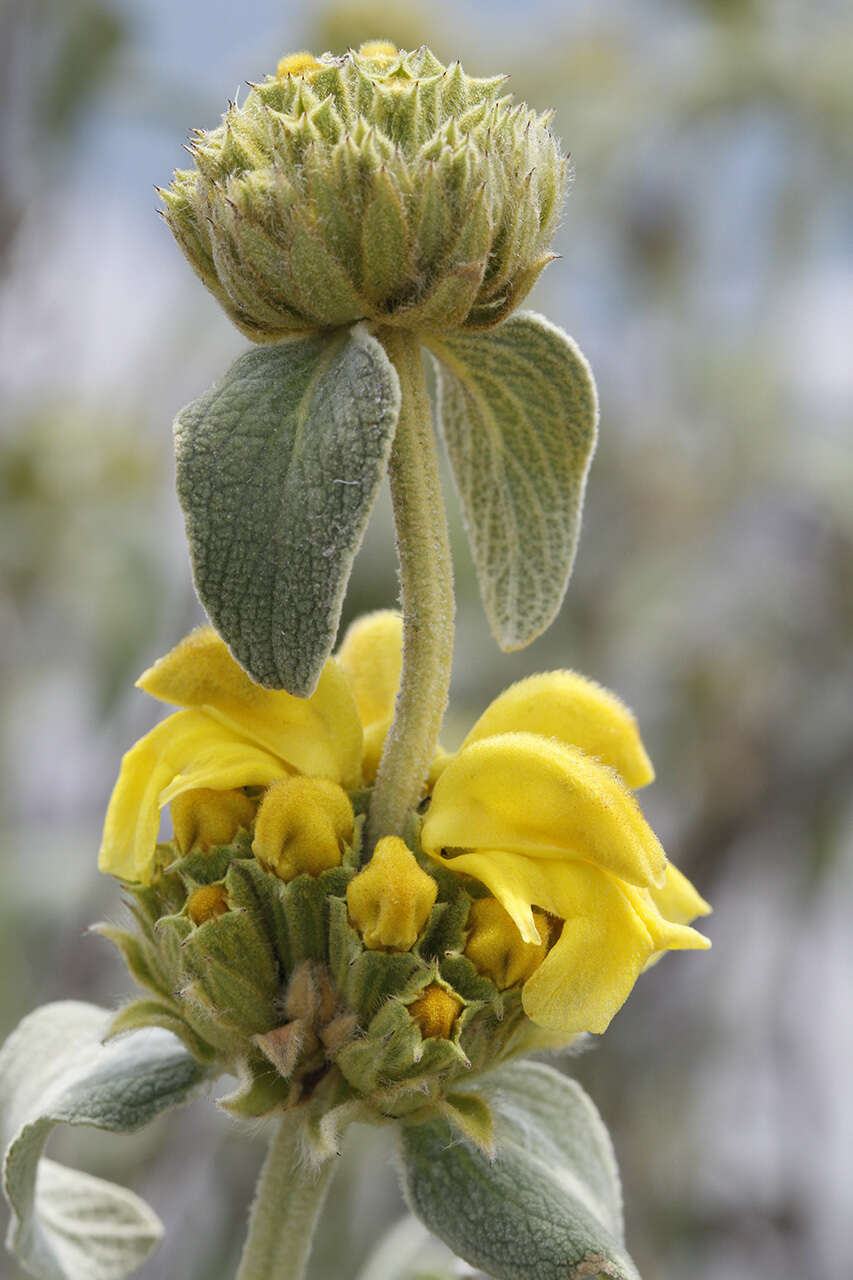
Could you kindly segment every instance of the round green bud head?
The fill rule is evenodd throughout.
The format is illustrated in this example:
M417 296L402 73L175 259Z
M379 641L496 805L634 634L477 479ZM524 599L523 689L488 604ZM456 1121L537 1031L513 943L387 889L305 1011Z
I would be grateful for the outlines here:
M231 105L218 129L195 132L190 149L196 168L179 171L163 196L167 221L194 269L242 331L258 343L365 321L426 332L487 328L499 323L522 301L546 263L565 188L567 161L549 127L550 115L540 115L502 93L505 77L482 79L467 76L458 62L446 68L426 47L408 53L378 41L339 57L301 53L283 59L276 75L253 87L242 106Z

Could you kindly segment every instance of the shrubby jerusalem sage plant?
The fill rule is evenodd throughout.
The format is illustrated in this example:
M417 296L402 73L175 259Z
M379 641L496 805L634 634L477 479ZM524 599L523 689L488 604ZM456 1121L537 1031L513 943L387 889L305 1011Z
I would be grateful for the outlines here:
M99 865L124 883L134 928L98 927L117 945L144 994L115 1014L68 1002L34 1012L9 1039L0 1058L11 1248L28 1272L52 1280L118 1280L141 1264L159 1235L159 1223L135 1196L40 1158L51 1127L61 1121L130 1131L223 1073L239 1083L219 1104L237 1116L276 1118L276 1130L257 1192L238 1280L292 1280L303 1275L314 1226L346 1127L354 1121L398 1126L404 1189L412 1210L459 1255L501 1280L638 1275L623 1246L618 1180L606 1130L578 1086L524 1055L605 1030L642 971L668 950L707 946L690 923L709 908L667 858L632 795L654 776L632 715L614 695L569 670L524 679L494 700L454 754L437 745L450 679L454 615L451 564L421 347L436 359L439 415L493 632L504 649L526 645L554 619L571 570L598 409L590 370L570 339L540 316L513 313L548 260L567 170L548 120L502 94L503 79L477 80L431 55L374 42L342 57L293 55L191 147L196 164L162 193L168 222L198 275L257 346L176 419L178 478L197 586L214 626L194 631L139 679L142 690L177 709L126 753L106 817ZM349 570L384 473L389 472L401 571L402 615L383 611L356 621L332 656ZM168 807L174 836L158 841L162 811Z

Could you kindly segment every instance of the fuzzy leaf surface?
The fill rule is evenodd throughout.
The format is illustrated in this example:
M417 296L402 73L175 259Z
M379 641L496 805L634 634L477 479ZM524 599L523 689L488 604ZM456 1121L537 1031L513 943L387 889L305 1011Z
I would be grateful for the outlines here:
M487 1101L494 1118L494 1159L477 1144L460 1136L443 1117L405 1126L402 1132L404 1190L412 1211L459 1256L498 1280L577 1280L599 1276L614 1280L640 1280L624 1246L619 1178L609 1136L594 1106L579 1085L544 1064L522 1062L503 1067L476 1081L477 1092Z
M520 313L487 332L460 332L427 341L437 359L439 420L459 496L485 609L495 637L504 652L523 648L547 629L561 606L575 558L586 479L597 436L598 407L594 381L589 366L572 339L548 321L532 313Z
M238 359L216 385L181 411L175 422L178 494L183 507L197 591L212 621L241 665L261 685L305 697L312 692L335 640L343 596L354 559L385 471L399 411L400 393L397 376L381 345L360 326L248 351Z
M4 1151L4 1191L12 1213L6 1244L25 1270L40 1280L120 1280L142 1265L162 1235L162 1224L141 1198L121 1187L65 1167L41 1156L51 1131L57 1124L87 1125L114 1132L130 1132L146 1125L161 1112L184 1101L204 1076L204 1070L172 1034L154 1027L105 1045L101 1043L113 1019L110 1011L70 1000L45 1006L26 1017L0 1050L0 1119Z

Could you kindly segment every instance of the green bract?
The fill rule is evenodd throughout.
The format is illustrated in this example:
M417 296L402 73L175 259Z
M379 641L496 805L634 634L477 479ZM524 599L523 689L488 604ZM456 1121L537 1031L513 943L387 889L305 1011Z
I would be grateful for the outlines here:
M520 303L550 258L549 245L560 210L568 163L549 128L550 114L541 115L501 93L505 76L482 79L467 76L458 62L446 68L426 47L410 53L379 45L338 57L299 55L283 60L277 75L252 88L242 106L231 105L218 129L196 133L190 149L197 168L177 172L171 188L163 193L166 218L194 269L245 335L260 343L364 320L424 331L488 328L500 322Z

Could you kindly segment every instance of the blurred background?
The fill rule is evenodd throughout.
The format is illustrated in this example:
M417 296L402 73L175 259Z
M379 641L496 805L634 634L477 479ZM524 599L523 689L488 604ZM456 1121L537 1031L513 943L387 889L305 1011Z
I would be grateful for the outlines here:
M712 953L672 957L644 977L605 1037L566 1067L588 1087L612 1131L624 1179L629 1247L645 1280L788 1280L848 1274L853 1172L853 477L850 434L853 398L853 13L845 0L527 0L431 0L402 4L276 0L3 0L0 4L0 630L0 1036L37 1003L72 996L116 1006L129 983L108 943L85 932L91 920L121 917L116 886L94 870L99 828L120 755L159 715L131 684L141 670L199 620L173 486L170 420L246 347L191 272L153 209L191 126L212 127L239 85L271 71L284 51L338 51L374 36L431 48L477 75L510 70L512 91L541 109L550 106L577 173L551 265L528 304L569 329L592 362L603 416L577 566L559 622L527 652L502 657L488 634L451 491L459 602L454 711L444 739L450 745L500 688L529 671L572 665L618 691L636 710L659 775L643 804L670 854L714 904ZM140 1274L147 1280L231 1280L262 1144L202 1101L135 1138L61 1137L57 1153L139 1190L167 1221L167 1241ZM351 1133L311 1280L349 1280L403 1212L384 1132ZM357 562L345 615L394 602L396 585L388 507L383 499ZM372 1280L461 1274L404 1226L369 1274Z

